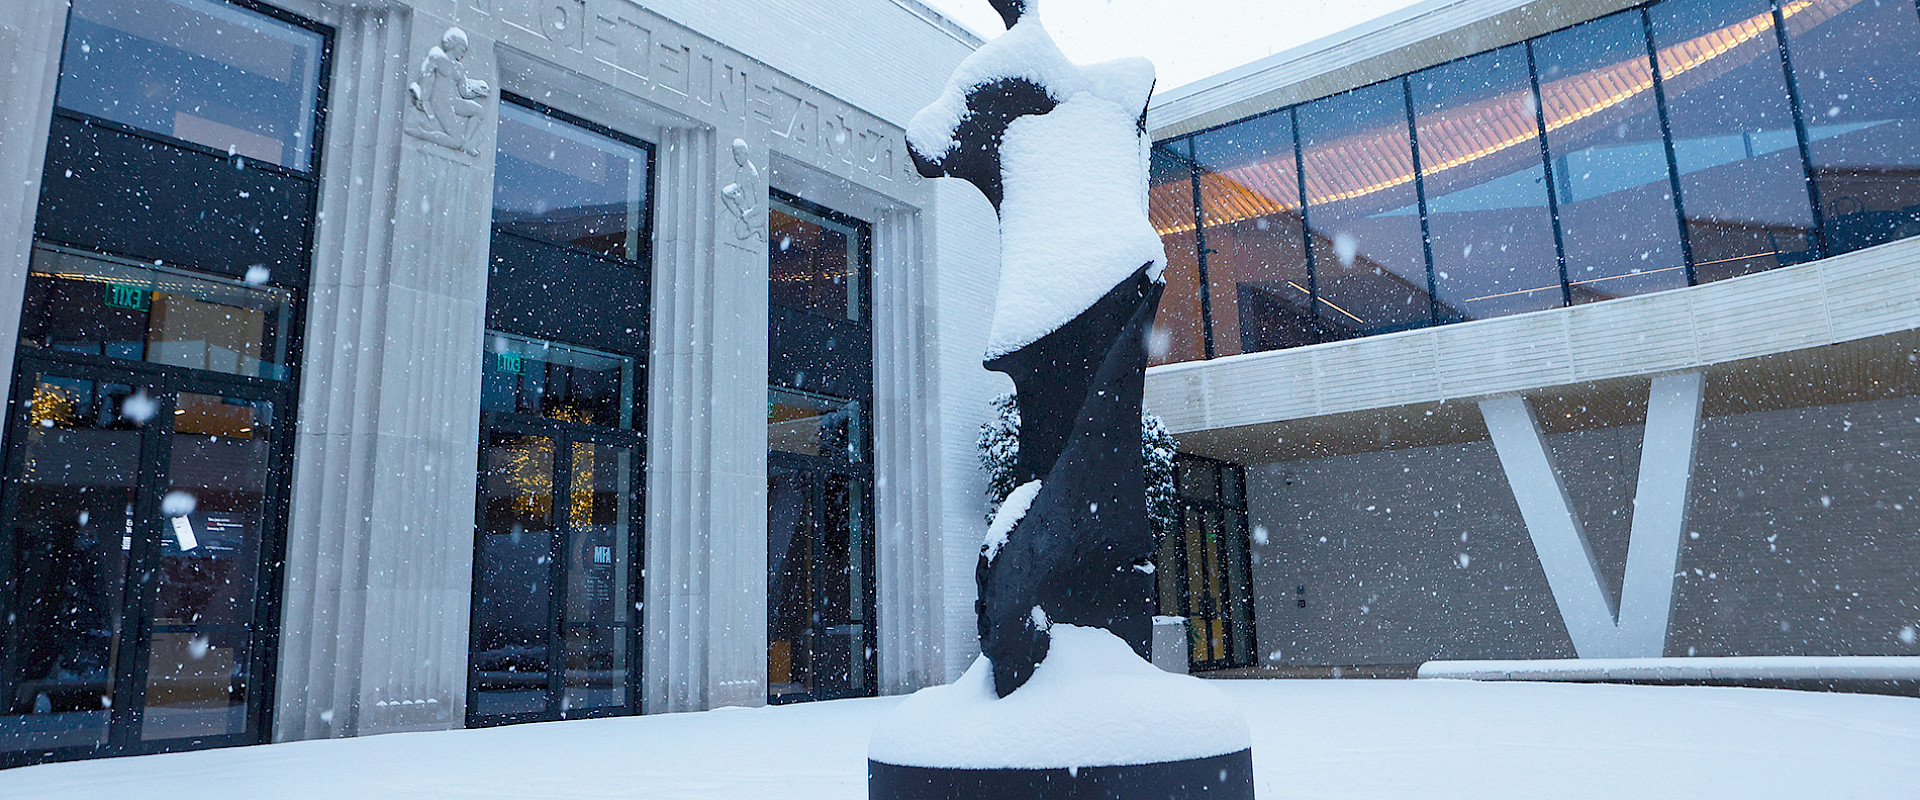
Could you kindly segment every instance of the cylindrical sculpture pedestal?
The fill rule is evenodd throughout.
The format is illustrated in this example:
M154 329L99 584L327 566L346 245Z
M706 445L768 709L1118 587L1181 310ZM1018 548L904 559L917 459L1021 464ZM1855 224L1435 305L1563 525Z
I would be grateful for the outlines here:
M898 766L869 760L869 800L1160 800L1198 798L1209 800L1254 800L1254 788L1251 749L1223 755L1152 764L1042 769L970 769Z
M1048 653L1026 684L1003 699L995 695L989 662L983 657L954 684L926 689L908 698L875 729L869 751L869 800L1161 800L1195 798L1210 800L1254 800L1254 782L1250 730L1244 717L1227 696L1205 680L1164 672L1146 662L1106 630L1055 624Z

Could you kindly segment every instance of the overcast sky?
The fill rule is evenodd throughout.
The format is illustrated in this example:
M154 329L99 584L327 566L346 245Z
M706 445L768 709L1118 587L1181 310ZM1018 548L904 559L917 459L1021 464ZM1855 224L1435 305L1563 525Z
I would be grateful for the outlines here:
M1162 92L1341 30L1412 4L1413 0L1040 0L1041 17L1064 51L1076 61L1096 61L1128 56L1144 56L1155 62ZM988 39L1005 30L987 0L922 0Z

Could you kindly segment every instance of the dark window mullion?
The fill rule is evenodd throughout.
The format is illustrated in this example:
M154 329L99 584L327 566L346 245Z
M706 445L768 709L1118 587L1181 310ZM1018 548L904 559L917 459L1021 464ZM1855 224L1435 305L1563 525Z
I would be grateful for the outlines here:
M565 715L565 646L567 623L567 603L568 561L573 535L571 512L572 488L572 440L561 435L549 439L553 447L550 513L549 525L553 533L549 548L548 583L549 643L547 657L547 717L562 719Z
M1201 171L1197 161L1197 149L1194 137L1186 137L1187 154L1193 211L1197 277L1199 296L1204 359L1213 359L1215 352L1208 257L1211 252L1207 246L1204 225L1204 208L1200 180Z
M1799 156L1802 164L1808 200L1814 226L1810 240L1816 258L1828 255L1826 222L1817 179L1812 163L1810 139L1796 75L1793 65L1791 45L1785 29L1784 15L1777 0L1771 0L1769 4L1784 75L1783 82L1787 92L1795 130ZM1916 0L1916 13L1920 13L1920 0Z
M1551 152L1548 144L1543 101L1532 39L1526 45L1528 72L1543 169L1543 177L1546 187L1564 307L1572 305L1567 256L1558 204L1559 191Z
M1669 174L1669 183L1678 230L1687 286L1697 285L1691 242L1691 234L1685 211L1681 177L1671 129L1657 48L1652 32L1651 19L1643 6L1636 12L1639 18L1653 84L1656 116L1659 121L1662 142Z
M1412 97L1410 82L1404 77L1397 80L1402 85L1417 205L1420 223L1422 247L1426 270L1426 282L1429 310L1429 325L1441 324L1437 294L1437 286L1433 258L1428 207L1423 175L1416 113Z

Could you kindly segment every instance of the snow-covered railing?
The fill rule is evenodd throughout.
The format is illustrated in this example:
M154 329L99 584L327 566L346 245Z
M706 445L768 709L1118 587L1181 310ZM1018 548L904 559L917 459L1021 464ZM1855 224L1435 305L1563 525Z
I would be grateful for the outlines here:
M1567 681L1765 681L1782 680L1920 681L1920 656L1755 656L1751 657L1683 657L1679 658L1435 661L1426 662L1418 669L1418 677L1473 680Z

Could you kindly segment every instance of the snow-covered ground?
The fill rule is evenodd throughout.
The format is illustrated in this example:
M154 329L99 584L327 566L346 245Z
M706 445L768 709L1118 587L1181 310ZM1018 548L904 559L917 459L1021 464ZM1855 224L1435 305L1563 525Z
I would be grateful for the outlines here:
M1734 688L1354 680L1221 682L1252 722L1260 798L1528 798L1909 798L1920 796L1920 699ZM46 765L0 771L0 798L142 798L148 800L219 800L230 798L779 798L790 800L863 799L868 733L897 697L756 709L537 724L482 730L407 734Z

